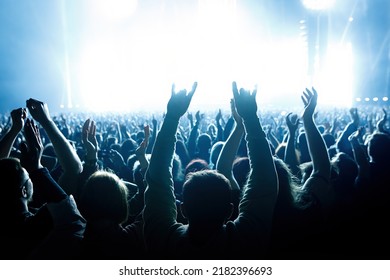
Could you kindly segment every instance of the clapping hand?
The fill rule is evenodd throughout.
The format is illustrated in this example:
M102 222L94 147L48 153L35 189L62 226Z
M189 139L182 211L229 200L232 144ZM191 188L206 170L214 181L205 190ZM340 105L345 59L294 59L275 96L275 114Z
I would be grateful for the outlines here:
M43 145L38 126L32 121L34 120L26 119L24 126L24 130L25 142L21 143L20 149L21 151L21 163L27 170L29 172L43 167L41 164L41 159L43 152Z

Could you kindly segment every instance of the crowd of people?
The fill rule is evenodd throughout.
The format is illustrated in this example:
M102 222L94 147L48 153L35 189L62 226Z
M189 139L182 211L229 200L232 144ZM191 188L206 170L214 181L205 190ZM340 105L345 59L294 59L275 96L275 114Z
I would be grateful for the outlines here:
M162 115L119 114L50 113L47 103L31 98L1 117L0 130L1 222L1 259L141 259L366 259L388 259L390 246L388 220L390 212L390 133L386 107L356 107L347 109L319 110L317 103L318 94L315 88L305 89L302 94L302 113L267 111L256 100L257 90L247 90L232 82L232 93L227 95L226 102L230 102L230 110L226 112L216 108L214 113L189 110L197 85L196 81L190 90L172 88L172 93Z

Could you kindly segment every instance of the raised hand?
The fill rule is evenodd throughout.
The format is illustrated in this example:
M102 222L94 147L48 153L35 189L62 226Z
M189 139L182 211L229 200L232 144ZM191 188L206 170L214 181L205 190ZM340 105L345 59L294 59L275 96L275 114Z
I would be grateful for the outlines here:
M175 84L172 85L172 94L167 106L167 116L173 117L178 119L186 113L190 104L192 97L194 94L197 87L197 82L194 82L194 83L191 90L187 93L187 89L181 89L183 90L176 91L175 86Z
M142 142L140 143L139 147L135 150L135 154L141 165L142 170L143 169L146 169L148 165L148 163L146 157L146 150L148 146L149 142L150 134L150 129L149 125L145 125L144 128L144 138Z
M24 135L26 141L22 143L20 147L21 153L21 163L29 172L43 167L41 164L41 159L43 152L43 148L42 140L40 134L39 129L32 119L26 119L24 126Z
M236 124L241 126L243 125L242 123L242 119L240 115L238 113L236 109L234 98L230 99L230 105L231 113L233 117L234 121L235 119Z
M32 117L41 124L51 120L51 118L47 104L38 100L30 98L26 101L26 105Z
M19 108L11 111L12 127L14 129L18 131L21 131L24 126L25 121L27 117L27 112L26 108Z
M298 114L294 114L291 112L286 115L286 124L288 128L289 131L296 131L299 125L299 119L297 115Z
M82 130L82 142L86 151L86 160L89 161L93 161L97 160L98 146L97 140L96 137L96 125L94 121L88 118L84 123Z
M109 154L109 160L111 161L112 165L113 166L115 171L118 172L124 167L122 166L126 166L126 164L123 157L118 151L114 149L110 149Z
M13 146L18 135L21 131L25 123L25 118L26 120L27 113L25 108L19 108L11 111L11 118L9 118L9 122L12 122L11 127L5 129L5 133L2 136L0 140L0 158L7 157L9 157L11 153Z
M187 118L192 125L193 123L193 114L191 112L187 112Z
M243 88L240 88L240 90L238 90L236 82L232 82L232 88L234 99L235 104L237 111L237 112L244 120L247 118L257 114L257 105L256 101L257 87L251 92L250 91Z
M201 120L204 118L204 114L201 114L199 110L198 110L195 115L196 123L196 124L200 124Z
M315 109L317 104L318 94L317 96L317 91L316 91L313 86L311 92L310 90L306 88L306 91L303 91L301 98L303 102L304 106L303 118L313 118Z
M348 139L350 142L354 142L359 143L359 141L363 142L363 137L365 133L365 128L366 127L362 126L360 127L348 137Z
M377 129L379 132L383 132L386 133L386 131L384 127L386 122L387 122L387 112L384 107L383 110L382 108L383 112L384 113L382 118L378 121L376 127L377 125Z
M219 123L222 118L222 114L221 109L219 109L215 119L216 119L216 122Z
M157 121L154 115L152 117L152 121L153 129L157 129Z
M357 108L352 108L349 110L350 114L350 115L354 124L357 126L358 126L360 121L358 112Z

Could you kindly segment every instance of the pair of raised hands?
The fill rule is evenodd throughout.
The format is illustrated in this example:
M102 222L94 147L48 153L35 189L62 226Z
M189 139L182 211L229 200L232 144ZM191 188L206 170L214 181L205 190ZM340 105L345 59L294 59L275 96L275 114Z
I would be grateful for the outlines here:
M50 120L50 116L47 104L38 100L30 98L26 102L26 108L20 108L16 109L11 112L12 124L19 132L23 129L25 141L21 143L20 147L21 155L21 163L28 171L32 171L37 169L42 168L41 161L43 150L43 145L39 129L35 121L38 121L39 123L44 122ZM27 109L32 117L31 119L27 117Z
M257 113L257 105L256 101L257 87L252 91L242 88L238 89L236 82L232 82L232 87L234 102L237 112L243 119L250 117ZM197 86L197 82L194 82L192 88L188 93L186 89L179 90L177 92L173 83L171 97L168 103L167 108L167 115L175 118L179 118L184 115L188 108L190 104L192 98L196 90ZM301 97L304 105L304 110L302 118L312 118L317 104L317 91L313 88L310 90L306 88Z

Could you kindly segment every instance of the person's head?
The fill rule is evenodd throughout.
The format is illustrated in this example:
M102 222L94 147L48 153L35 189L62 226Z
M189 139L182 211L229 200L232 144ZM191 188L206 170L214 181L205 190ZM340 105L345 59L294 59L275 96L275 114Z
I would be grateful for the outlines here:
M200 151L209 151L212 145L212 140L210 136L206 133L201 133L197 139L197 147L199 150Z
M299 197L299 183L298 179L292 173L290 169L284 161L278 157L274 157L274 161L278 177L279 186L278 199L278 206L285 207L288 203L288 206L297 205Z
M329 148L334 145L336 144L336 142L335 138L332 134L328 133L326 133L322 135L323 138L325 142L327 148Z
M192 172L187 176L183 186L183 201L181 206L183 214L188 220L190 225L221 225L232 215L233 207L231 193L231 186L229 180L223 175L214 170L201 170L203 171Z
M131 154L133 154L136 149L138 146L138 145L134 140L130 139L127 139L123 141L120 148L120 152L124 160L127 161L127 160Z
M213 139L217 133L217 128L215 124L211 123L207 126L207 132Z
M320 133L320 134L324 134L326 129L325 130L325 126L323 125L318 125L317 127Z
M348 182L352 185L354 183L355 179L358 175L358 166L354 159L349 155L345 153L341 152L338 152L331 160L332 174L334 178L340 180L344 182Z
M128 189L122 180L116 175L108 171L99 170L92 174L85 183L80 199L80 211L88 222L107 221L111 221L120 224L124 223L128 217Z
M203 170L210 169L209 165L205 160L198 158L194 159L192 159L187 165L185 168L184 173L185 177L186 176L190 173Z
M117 144L118 144L118 140L115 136L111 136L111 135L107 137L104 143L104 145L102 145L102 148L109 148L112 146L110 145Z
M378 133L378 132L371 135L367 138L368 146L368 153L372 162L385 165L389 165L390 161L390 135L383 133Z
M0 159L0 176L4 181L2 189L2 195L1 206L10 206L15 205L19 201L26 203L26 204L32 200L33 192L33 185L30 179L28 172L22 166L19 159L9 157L11 158L6 158Z
M141 144L141 143L144 139L145 138L145 134L144 131L138 131L136 134L136 142L139 144L137 145Z

